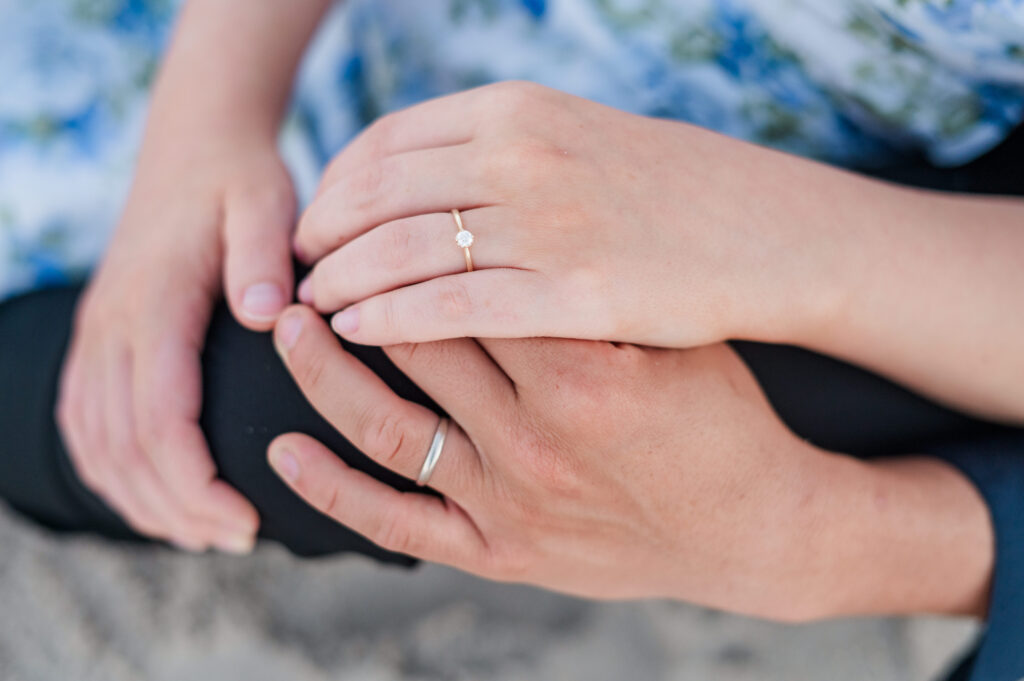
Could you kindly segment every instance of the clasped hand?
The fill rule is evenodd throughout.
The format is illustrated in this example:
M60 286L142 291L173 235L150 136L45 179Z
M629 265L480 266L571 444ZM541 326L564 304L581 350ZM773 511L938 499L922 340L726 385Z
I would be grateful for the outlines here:
M430 485L444 497L398 491L348 466L318 442L297 432L279 437L270 447L270 461L281 477L312 506L388 549L451 565L492 579L519 581L595 598L673 597L764 616L790 619L810 616L818 594L800 574L815 564L811 545L813 482L824 457L789 432L772 411L749 370L728 346L719 344L687 351L652 349L604 342L543 339L507 340L455 340L387 347L387 356L454 419ZM348 440L380 464L415 480L439 420L428 408L400 399L373 373L344 350L321 317L303 305L286 310L276 329L276 345L306 397Z

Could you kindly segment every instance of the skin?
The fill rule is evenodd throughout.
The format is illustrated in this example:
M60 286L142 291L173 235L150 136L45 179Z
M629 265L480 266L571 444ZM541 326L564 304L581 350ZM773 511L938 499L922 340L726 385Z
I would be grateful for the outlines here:
M714 344L691 350L666 350L600 342L549 339L457 340L387 347L388 356L452 416L453 422L431 484L444 498L399 492L348 466L318 442L298 432L280 436L269 448L269 460L282 479L315 508L384 547L450 565L491 579L524 582L595 599L667 597L784 621L869 613L920 612L982 615L993 561L993 540L984 503L970 484L943 463L919 457L872 465L817 449L793 435L776 417L749 370L726 344ZM320 316L298 305L283 314L275 333L276 347L309 401L348 439L377 462L405 476L416 478L439 418L431 410L397 397L378 377L343 350Z
M1016 341L1024 336L1023 202L1018 199L970 197L905 189L732 139L682 123L636 116L533 84L501 83L427 102L380 119L335 158L297 229L295 247L317 266L299 290L300 299L325 313L344 310L333 318L334 330L353 342L380 345L461 337L566 337L685 348L736 337L801 345L862 365L954 407L992 419L1024 424L1024 358ZM461 249L455 245L451 207L462 210L465 226L477 237L471 251L478 270L467 274Z
M198 552L211 546L239 554L251 550L260 519L251 503L218 478L198 421L201 397L200 355L213 305L225 294L238 321L252 330L268 330L291 297L293 281L290 246L296 210L292 182L276 151L276 137L301 50L327 5L327 0L304 0L294 3L253 3L234 1L188 3L155 89L137 174L112 243L78 310L72 343L62 377L57 416L79 477L139 532Z

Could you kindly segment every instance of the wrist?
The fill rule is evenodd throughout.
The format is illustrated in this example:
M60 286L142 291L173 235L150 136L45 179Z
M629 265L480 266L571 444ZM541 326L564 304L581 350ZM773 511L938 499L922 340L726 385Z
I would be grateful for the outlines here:
M970 482L958 470L936 459L911 457L865 462L835 454L824 454L819 461L818 490L810 499L801 558L808 578L799 587L808 600L804 609L809 619L860 615L925 614L985 616L994 560L994 534L985 502Z
M287 3L250 3L243 0L229 0L213 3L196 0L184 4L170 45L154 86L149 126L172 133L179 139L203 137L213 140L223 137L270 141L275 140L290 97L294 76L305 48L320 20L331 4L330 0L299 0Z
M728 337L768 342L808 346L842 323L861 279L870 272L872 246L865 241L865 229L877 221L878 211L887 203L893 187L850 172L787 154L745 144L732 152L746 168L753 168L750 186L737 188L743 194L762 197L754 203L758 211L742 219L756 225L756 238L751 238L750 230L736 230L741 240L732 259L741 266L733 273L740 279L742 295L737 296L735 286L724 292L732 316Z
M276 180L287 179L276 138L269 135L261 135L242 129L221 133L217 125L212 122L202 129L195 129L186 135L176 125L164 125L162 121L151 120L139 153L132 190L133 194L141 191L146 195L176 193L222 195L232 184L275 184ZM274 182L265 182L269 172L274 173Z

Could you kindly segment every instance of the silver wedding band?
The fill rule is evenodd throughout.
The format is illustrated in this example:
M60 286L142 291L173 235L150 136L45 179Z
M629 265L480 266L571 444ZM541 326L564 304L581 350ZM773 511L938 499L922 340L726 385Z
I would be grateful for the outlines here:
M442 417L435 432L429 449L416 482L421 486L425 486L432 475L442 452L445 442L450 422L449 418Z

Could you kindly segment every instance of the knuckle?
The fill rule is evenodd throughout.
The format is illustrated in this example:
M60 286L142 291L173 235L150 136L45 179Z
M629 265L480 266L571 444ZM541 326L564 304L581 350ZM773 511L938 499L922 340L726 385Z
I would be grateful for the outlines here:
M407 419L392 412L381 412L377 410L366 410L363 414L361 427L362 441L373 458L392 470L401 460L409 425Z
M396 136L399 119L398 114L391 112L380 116L373 121L367 129L366 138L369 153L372 158L380 158L386 155L394 146L392 142Z
M383 230L381 235L383 242L377 251L381 266L390 270L402 270L409 266L412 260L413 229L407 220L402 219L393 223Z
M387 352L392 358L403 364L406 364L412 361L417 351L421 344L417 343L399 343L388 347Z
M408 524L404 522L400 514L392 510L384 509L382 512L375 529L373 541L384 549L398 553L411 553L415 550L414 541L414 536Z
M524 473L534 486L538 486L548 494L554 494L561 497L576 497L580 490L580 477L578 468L569 457L564 454L550 436L544 436L534 430L526 430L520 437L517 459ZM536 507L531 504L522 509L528 514L536 511Z
M452 322L464 319L472 315L474 308L474 302L467 286L460 278L454 277L443 281L436 294L436 312L441 320Z
M483 156L483 173L484 181L494 187L513 189L520 191L544 191L557 176L564 174L561 167L565 159L566 152L560 147L532 134L514 134L496 144L496 150Z
M489 109L511 120L519 119L519 114L526 113L535 107L537 102L543 95L545 88L533 82L522 80L509 80L492 84L484 88L485 100Z
M270 175L258 178L232 186L228 191L227 201L228 205L239 204L254 206L258 207L260 211L276 218L281 221L290 219L295 213L297 202L296 198L285 176Z
M297 345L291 352L291 361L292 371L296 379L304 390L312 394L318 394L323 391L326 378L328 374L328 358L321 353L315 353L301 352L301 335Z
M343 496L339 487L337 484L331 484L326 493L321 509L328 516L339 520L345 517L344 511L341 507L341 501Z
M397 329L397 314L395 306L394 296L388 295L384 295L379 298L377 303L379 311L379 322L381 332L385 335L393 335Z
M368 163L352 175L349 181L349 196L353 202L353 207L358 210L366 210L375 204L381 196L386 195L388 178L395 176L391 169L392 163L385 159Z

